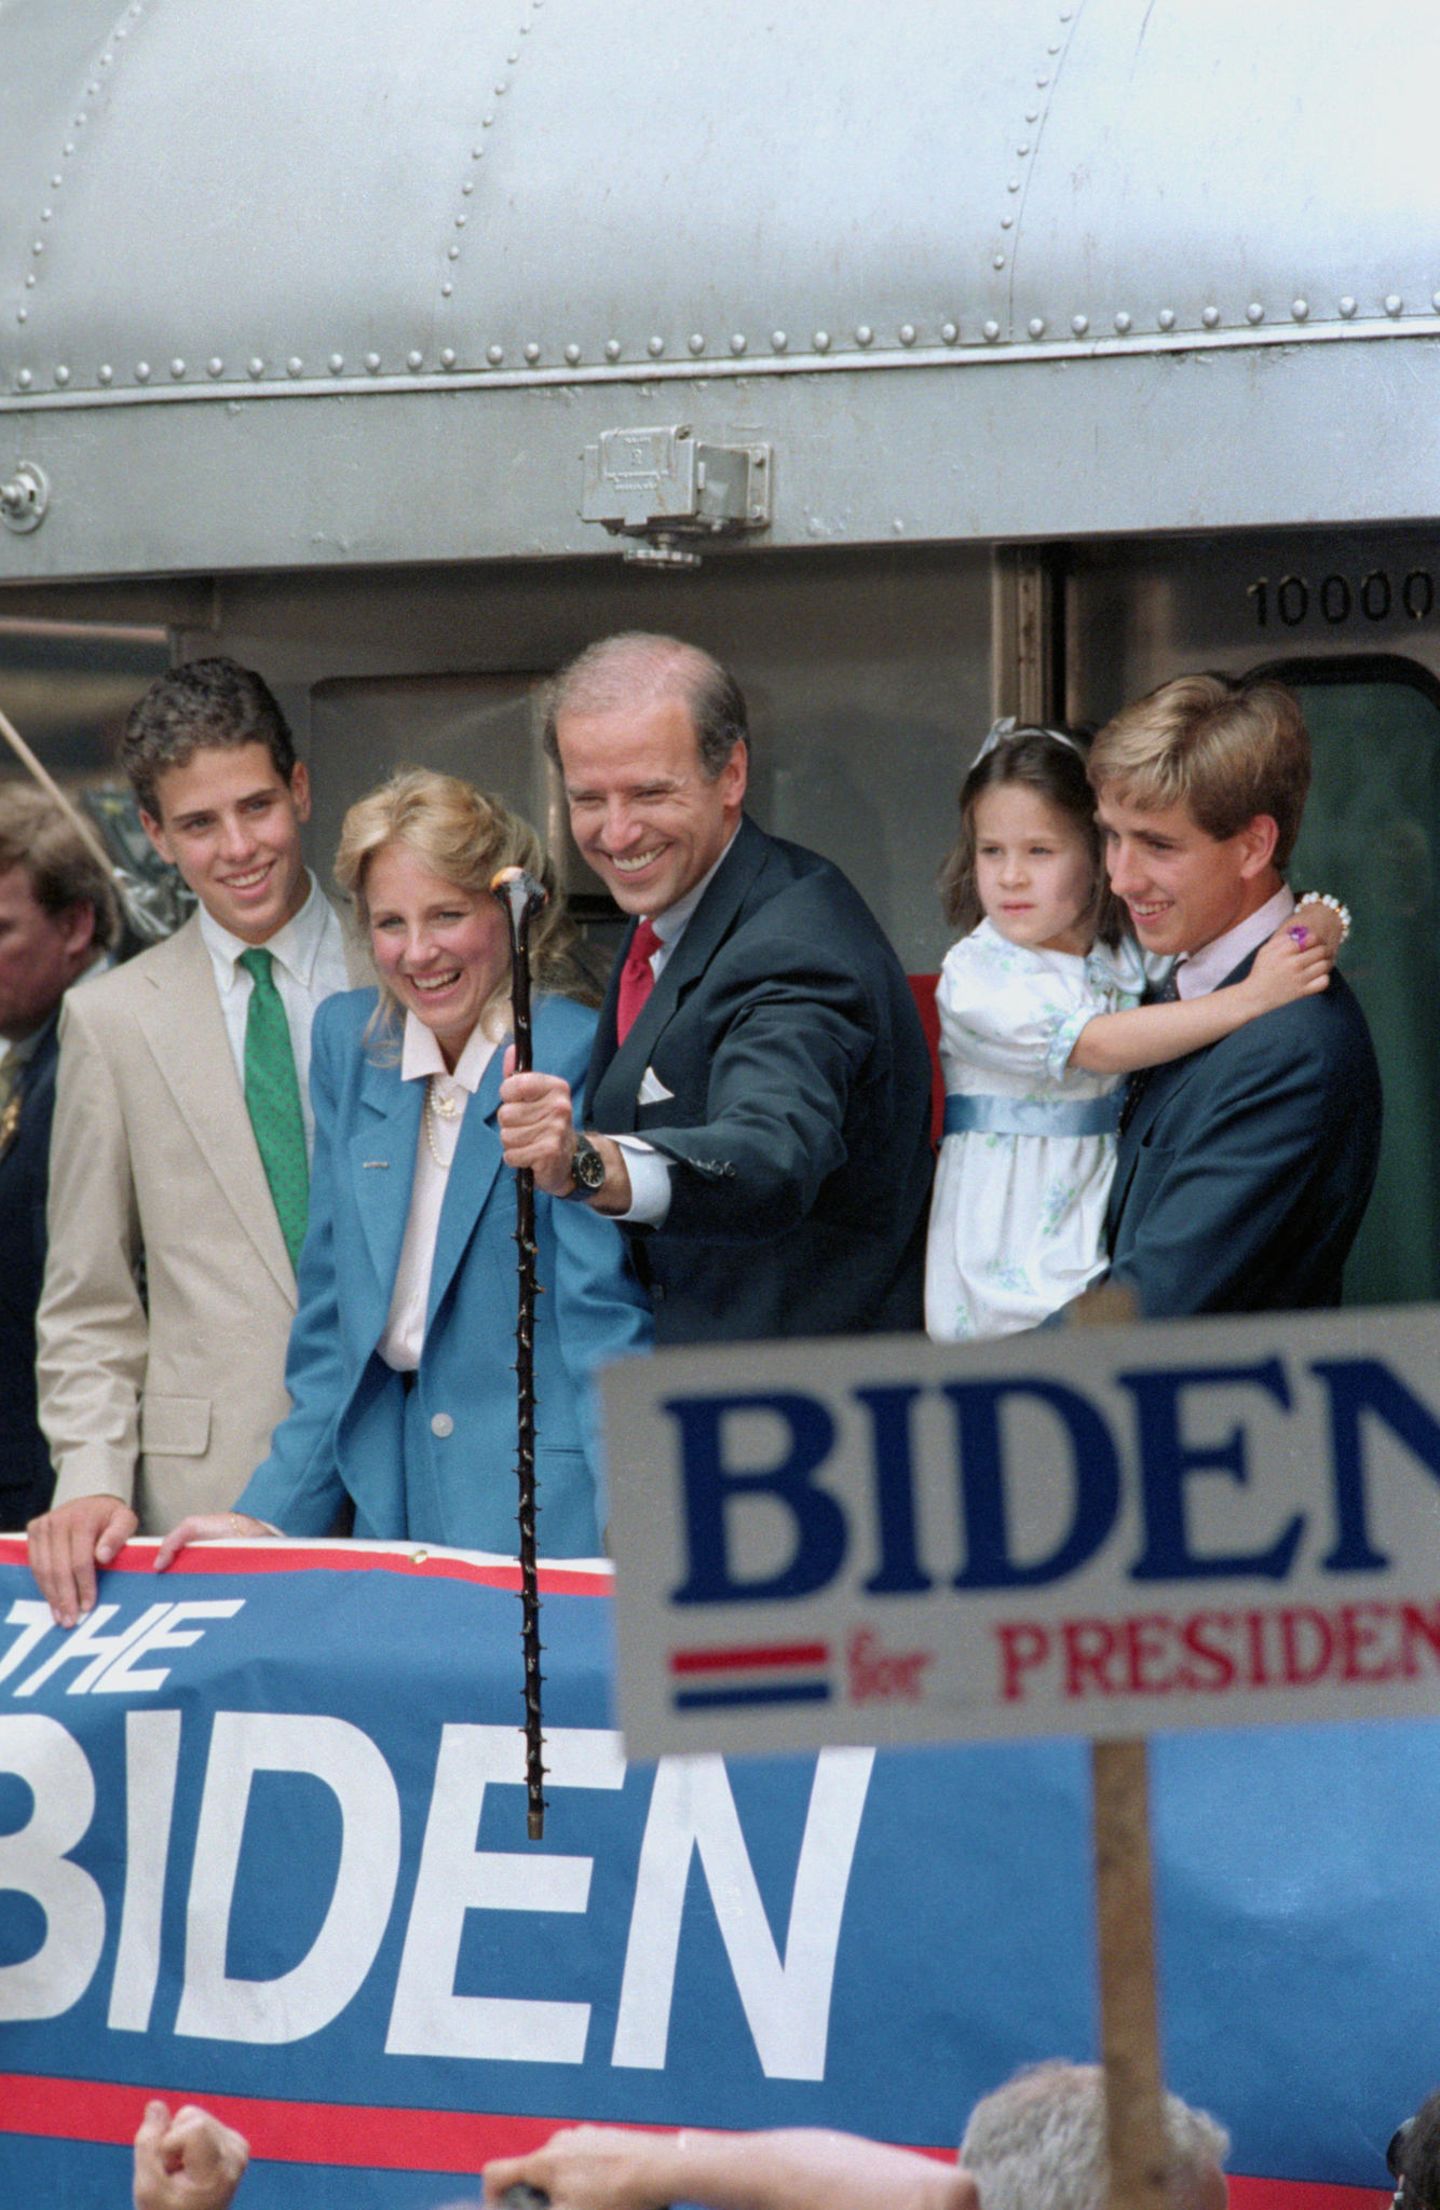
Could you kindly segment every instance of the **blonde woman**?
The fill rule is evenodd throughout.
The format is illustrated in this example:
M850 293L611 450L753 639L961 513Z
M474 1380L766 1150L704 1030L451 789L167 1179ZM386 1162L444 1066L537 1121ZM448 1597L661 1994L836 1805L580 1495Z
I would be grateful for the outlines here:
M510 1553L515 1550L515 1177L503 1165L495 1118L511 1015L508 924L488 885L498 868L514 864L547 881L549 868L533 831L499 803L455 778L414 769L396 776L353 806L345 818L335 872L368 935L380 988L334 997L316 1018L311 1073L316 1136L309 1219L286 1375L293 1407L230 1516L185 1521L156 1556L163 1567L185 1541L241 1532L319 1535L330 1531L351 1499L356 1537L405 1538ZM596 1555L605 1526L587 1383L597 1363L649 1344L649 1313L615 1225L581 1205L536 1195L540 1297L536 1328L538 1535L542 1556ZM586 1069L595 1015L553 990L565 973L569 928L554 896L533 925L535 1063L580 1082Z

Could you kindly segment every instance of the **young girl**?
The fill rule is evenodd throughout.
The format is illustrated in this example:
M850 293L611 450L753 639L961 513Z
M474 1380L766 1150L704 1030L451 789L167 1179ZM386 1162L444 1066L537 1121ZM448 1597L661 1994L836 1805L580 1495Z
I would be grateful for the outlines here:
M1259 1015L1327 986L1334 952L1300 925L1282 927L1261 949L1246 980L1192 1001L1137 1006L1147 980L1160 980L1169 962L1149 973L1105 884L1099 835L1081 746L1058 732L999 725L988 738L961 791L961 835L940 877L947 918L966 931L946 956L937 995L947 1114L932 1204L927 1254L926 1325L935 1340L996 1336L1031 1327L1076 1296L1104 1269L1103 1222L1114 1168L1123 1076L1207 1047Z

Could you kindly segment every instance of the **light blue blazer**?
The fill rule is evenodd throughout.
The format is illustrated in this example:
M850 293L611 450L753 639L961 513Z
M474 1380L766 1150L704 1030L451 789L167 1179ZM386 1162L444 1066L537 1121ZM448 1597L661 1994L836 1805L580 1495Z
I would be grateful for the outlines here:
M298 1274L299 1301L285 1372L293 1407L236 1506L297 1536L329 1533L347 1495L354 1501L356 1537L425 1541L516 1554L516 1176L503 1165L496 1120L504 1051L497 1050L463 1120L444 1198L430 1287L424 1348L412 1396L379 1355L408 1218L426 1085L379 1061L375 1041L364 1036L376 993L361 990L329 998L315 1018L310 1082L316 1129L308 1230ZM536 1195L539 1303L535 1328L537 1540L542 1557L597 1555L606 1518L590 1387L591 1372L606 1359L649 1347L648 1301L629 1267L619 1229L583 1204ZM535 1006L535 1065L582 1087L595 1015L563 998L543 997Z

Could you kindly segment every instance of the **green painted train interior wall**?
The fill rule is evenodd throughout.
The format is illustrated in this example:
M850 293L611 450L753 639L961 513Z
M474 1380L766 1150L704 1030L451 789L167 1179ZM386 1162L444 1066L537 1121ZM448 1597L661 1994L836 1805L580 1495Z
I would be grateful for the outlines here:
M1354 932L1340 962L1371 1024L1384 1085L1384 1138L1377 1186L1346 1272L1346 1303L1369 1305L1440 1297L1440 918L1437 912L1436 845L1440 819L1440 705L1417 684L1393 681L1297 684L1313 740L1315 775L1291 876L1296 887L1328 890L1344 899L1354 915Z

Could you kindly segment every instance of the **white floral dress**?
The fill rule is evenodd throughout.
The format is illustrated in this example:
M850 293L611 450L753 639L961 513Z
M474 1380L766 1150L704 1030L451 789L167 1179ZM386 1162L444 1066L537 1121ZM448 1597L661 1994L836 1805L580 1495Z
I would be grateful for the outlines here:
M1087 956L1015 946L984 921L947 953L936 995L948 1114L932 1201L926 1269L926 1326L936 1341L998 1336L1031 1327L1074 1297L1104 1269L1102 1228L1115 1164L1120 1078L1066 1068L1080 1030L1094 1017L1137 1004L1146 980L1138 949L1127 942L1116 952L1098 943Z

